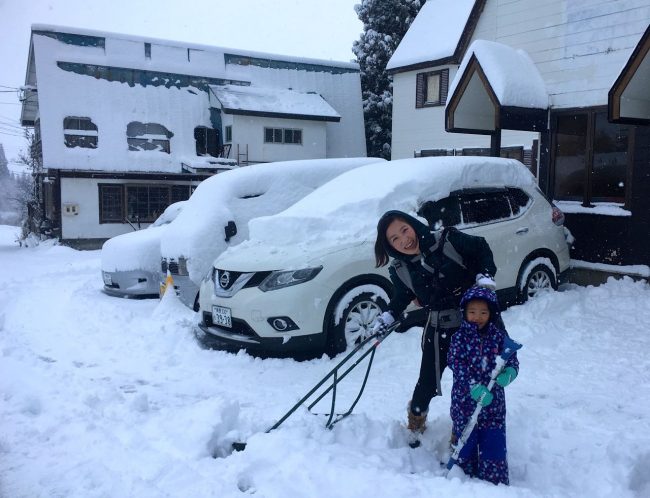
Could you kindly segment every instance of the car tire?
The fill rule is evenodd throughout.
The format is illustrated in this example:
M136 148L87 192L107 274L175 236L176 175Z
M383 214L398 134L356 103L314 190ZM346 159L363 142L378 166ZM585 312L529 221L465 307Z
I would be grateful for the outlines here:
M388 302L378 294L368 291L363 291L348 301L345 297L354 293L354 287L351 292L339 297L333 309L328 329L326 349L327 354L332 357L359 343L364 332L371 330L374 321L380 314L388 309ZM340 319L336 322L336 312L341 306L345 306L340 314Z
M557 290L557 282L554 271L546 265L540 263L533 267L526 274L520 273L518 280L518 299L520 303L525 303L528 299L533 298L540 292L547 290ZM525 271L528 267L523 267L521 272Z

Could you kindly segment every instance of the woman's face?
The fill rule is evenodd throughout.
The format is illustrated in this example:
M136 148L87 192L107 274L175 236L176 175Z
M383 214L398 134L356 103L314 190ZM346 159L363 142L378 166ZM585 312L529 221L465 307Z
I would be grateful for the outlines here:
M411 255L415 255L420 253L419 245L419 241L413 228L406 222L397 218L389 224L386 231L386 236L388 241L392 248L404 254Z

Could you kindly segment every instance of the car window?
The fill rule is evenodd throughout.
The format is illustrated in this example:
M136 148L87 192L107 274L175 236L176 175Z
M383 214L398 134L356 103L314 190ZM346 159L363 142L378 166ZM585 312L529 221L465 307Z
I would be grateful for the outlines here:
M528 204L530 200L529 196L523 190L516 188L507 188L507 193L510 203L513 215L517 216L524 210Z
M446 227L458 225L461 221L460 208L458 197L451 196L446 198L435 201L428 201L424 202L418 211L418 214L426 219L430 227L438 229L441 225Z
M489 192L467 193L462 194L461 199L461 206L463 218L463 222L467 224L486 223L511 217L512 213L506 192L500 191L498 192Z

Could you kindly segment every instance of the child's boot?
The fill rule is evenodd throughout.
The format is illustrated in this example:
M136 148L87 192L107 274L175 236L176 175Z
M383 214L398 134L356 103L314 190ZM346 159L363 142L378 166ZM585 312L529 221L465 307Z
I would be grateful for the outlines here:
M411 448L416 448L420 446L420 437L426 428L426 420L428 412L427 410L419 415L414 414L411 409L411 402L409 402L407 409L408 425L407 427L409 431L408 438L408 443Z

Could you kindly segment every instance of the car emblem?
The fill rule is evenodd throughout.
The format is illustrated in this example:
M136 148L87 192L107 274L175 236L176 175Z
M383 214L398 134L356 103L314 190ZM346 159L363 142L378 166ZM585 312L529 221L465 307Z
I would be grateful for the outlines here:
M230 283L230 275L229 271L223 271L219 279L219 281L221 288L226 289L227 289Z

